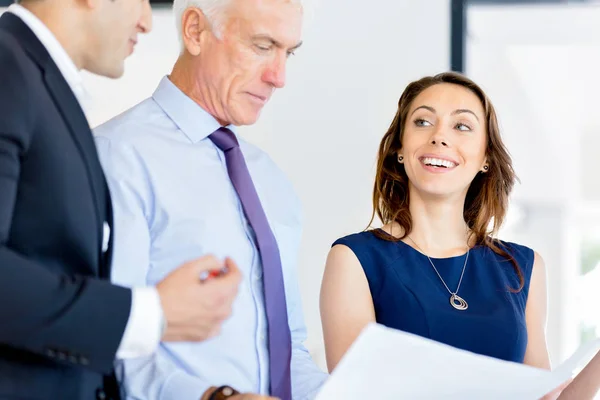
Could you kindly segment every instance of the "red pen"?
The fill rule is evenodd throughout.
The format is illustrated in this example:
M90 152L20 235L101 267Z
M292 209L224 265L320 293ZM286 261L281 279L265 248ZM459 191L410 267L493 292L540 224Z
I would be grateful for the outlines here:
M228 268L227 267L223 267L223 268L215 270L202 271L200 275L200 280L201 282L205 282L209 280L210 279L217 278L224 275L228 272Z

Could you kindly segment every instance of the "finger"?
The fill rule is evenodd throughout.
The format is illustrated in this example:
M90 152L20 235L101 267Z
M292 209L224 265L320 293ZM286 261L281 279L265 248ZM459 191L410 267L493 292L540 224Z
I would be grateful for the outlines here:
M210 330L206 336L207 339L216 337L216 336L220 335L221 331L221 324L219 324Z
M231 295L235 295L237 291L242 278L242 274L236 264L230 258L226 258L224 263L226 268L227 272L213 281L219 288L216 290L223 291L227 291Z
M228 303L224 305L216 312L216 317L218 321L223 322L231 317L232 313L232 308L230 303Z
M206 271L212 270L216 270L220 269L224 267L224 262L212 255L208 255L194 260L192 263L195 274L199 276L201 272Z
M209 307L213 308L231 304L237 296L239 284L234 284L224 276L207 280L203 284L199 291L198 290L199 301L206 304Z
M229 293L220 292L213 295L213 299L208 302L209 306L208 311L213 317L215 321L223 321L227 319L231 316L233 307L233 302L235 299L235 297L230 296Z
M234 260L228 257L225 260L225 266L226 266L228 270L228 274L227 275L233 279L237 280L239 282L241 279L241 272L238 267Z

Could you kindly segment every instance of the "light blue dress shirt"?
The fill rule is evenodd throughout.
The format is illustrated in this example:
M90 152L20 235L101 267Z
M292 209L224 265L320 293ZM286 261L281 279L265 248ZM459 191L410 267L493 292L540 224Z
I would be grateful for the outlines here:
M164 77L152 97L97 128L94 133L113 199L115 220L115 240L112 281L125 286L154 285L184 262L209 254L222 258L229 256L238 264L243 275L231 318L226 321L219 336L200 343L162 343L152 356L125 361L125 387L130 399L198 400L209 387L229 384L243 392L268 393L269 374L266 319L260 258L240 202L228 176L224 155L207 137L221 126L216 120ZM303 343L306 335L296 271L301 232L300 204L291 184L266 153L240 138L240 144L259 196L280 248L292 343L292 387L294 400L313 399L327 376L315 365Z

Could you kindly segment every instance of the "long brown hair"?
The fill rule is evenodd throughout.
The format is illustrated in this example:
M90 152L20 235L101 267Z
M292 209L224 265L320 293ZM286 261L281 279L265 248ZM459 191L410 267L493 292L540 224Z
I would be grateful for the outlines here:
M498 240L494 239L505 218L510 194L517 178L513 169L511 158L501 138L495 110L490 100L479 86L463 75L453 72L447 72L432 76L425 77L409 84L399 99L397 112L379 147L376 176L373 194L373 212L369 226L377 215L384 224L396 221L403 229L403 235L399 240L407 236L412 231L412 220L409 208L409 191L408 178L403 165L398 162L397 155L402 146L403 134L409 111L415 98L426 89L437 84L446 83L459 85L468 89L478 97L484 108L486 122L487 140L486 154L489 167L488 173L478 173L470 185L465 200L463 215L475 244L486 246L512 263L519 280L517 292L523 288L524 280L522 272L513 256L508 253ZM388 240L392 240L391 236L381 234L376 231L377 235ZM493 219L492 230L488 229Z

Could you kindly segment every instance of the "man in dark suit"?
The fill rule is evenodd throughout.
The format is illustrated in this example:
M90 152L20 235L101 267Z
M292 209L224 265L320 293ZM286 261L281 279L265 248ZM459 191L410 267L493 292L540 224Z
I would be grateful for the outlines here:
M206 257L188 262L169 275L155 287L129 289L110 284L112 213L110 197L87 120L80 104L84 91L78 71L84 69L108 77L122 76L124 60L132 52L138 35L150 29L151 13L148 0L28 0L12 6L0 18L0 399L118 399L120 394L113 367L115 358L139 357L152 353L160 341L201 341L216 334L223 320L229 316L240 278L238 270L232 262ZM230 272L205 282L199 280L200 273L225 268Z

